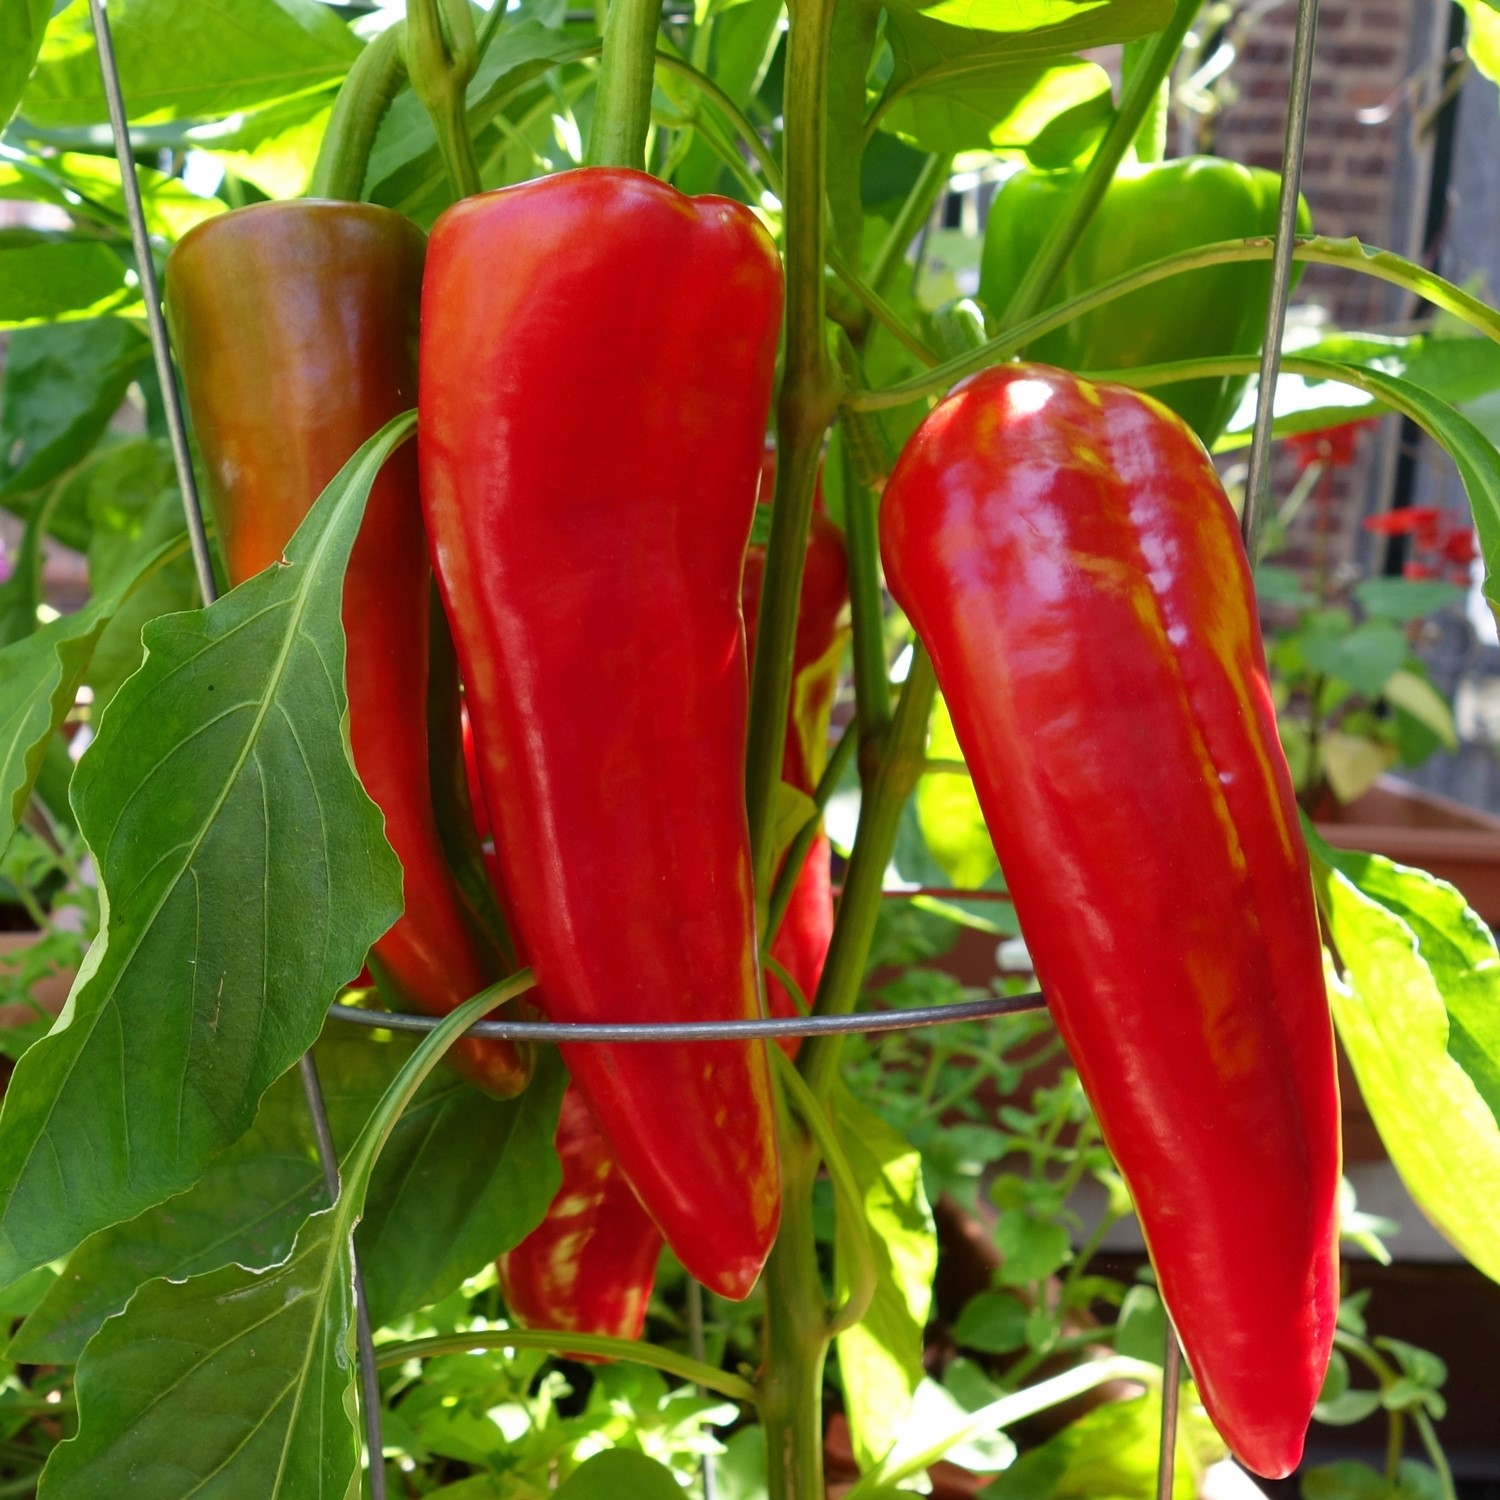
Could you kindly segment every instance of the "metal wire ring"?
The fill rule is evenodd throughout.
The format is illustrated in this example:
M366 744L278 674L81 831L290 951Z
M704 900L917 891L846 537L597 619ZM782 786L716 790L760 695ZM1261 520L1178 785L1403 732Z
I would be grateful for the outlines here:
M713 1041L809 1036L821 1034L876 1033L1044 1010L1046 1001L1039 991L1019 995L992 997L976 1001L847 1015L762 1018L734 1021L658 1023L572 1023L520 1020L487 1020L476 1023L463 1034L487 1040L538 1040L558 1042L611 1042L615 1043ZM378 1011L335 1004L328 1009L331 1018L363 1027L425 1033L439 1025L440 1018L410 1013Z

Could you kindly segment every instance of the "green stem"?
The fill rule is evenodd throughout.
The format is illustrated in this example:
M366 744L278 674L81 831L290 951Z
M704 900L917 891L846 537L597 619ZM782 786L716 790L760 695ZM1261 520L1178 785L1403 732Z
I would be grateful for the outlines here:
M1456 1488L1451 1468L1440 1444L1428 1413L1420 1408L1413 1408L1412 1413L1413 1420L1424 1448L1439 1478L1443 1500L1457 1500Z
M777 412L777 472L750 699L746 793L759 915L764 919L772 875L773 819L788 714L796 621L813 496L824 434L837 403L837 387L825 344L825 244L826 66L833 0L791 0L785 101L786 155L785 238L786 307L784 371Z
M762 948L767 949L774 940L789 904L804 862L821 825L821 813L857 746L858 734L846 731L840 738L812 797L818 812L802 826L788 847L771 892L768 916Z
M1084 1364L1020 1392L1003 1397L979 1409L938 1441L892 1465L881 1464L866 1472L846 1496L846 1500L864 1500L875 1492L896 1485L936 1463L954 1447L1006 1427L1116 1380L1133 1380L1147 1386L1160 1386L1161 1370L1138 1360L1124 1356L1114 1356Z
M357 57L337 95L308 188L309 197L357 202L361 197L371 152L381 121L407 79L404 44L405 25L399 21L376 36Z
M933 370L879 391L849 393L843 404L858 410L884 410L941 393L960 379L1011 357L1033 340L1119 298L1183 272L1213 266L1270 260L1275 246L1268 236L1218 242L1167 257L1115 278L1011 328L967 355L946 361ZM1450 313L1494 341L1500 342L1500 312L1416 263L1388 251L1370 249L1357 240L1310 237L1297 241L1292 256L1298 262L1333 266L1356 271L1397 286ZM1249 374L1259 368L1252 363Z
M628 1361L655 1368L752 1406L760 1399L755 1387L740 1377L656 1345L600 1335L549 1330L511 1329L476 1330L466 1333L430 1337L376 1346L377 1363L383 1368L411 1360L492 1349L540 1349L556 1353L587 1354Z
M863 1201L839 1139L825 1110L785 1052L774 1046L770 1051L790 1106L801 1120L821 1156L834 1190L836 1210L843 1227L849 1265L840 1267L848 1289L843 1304L827 1316L828 1333L834 1335L858 1323L868 1309L876 1289L877 1277Z
M1202 0L1178 0L1172 20L1151 42L1149 51L1124 91L1120 109L1083 174L1067 211L1053 225L1007 305L1000 325L1008 329L1035 314L1044 304L1062 270L1080 240L1151 107L1161 83L1169 74Z
M951 153L929 156L870 267L868 279L875 292L883 292L920 228L929 218L950 176L953 159Z
M862 781L873 773L869 761L891 721L890 692L884 633L884 604L881 583L878 535L878 490L891 466L884 430L875 416L845 408L840 415L845 465L845 517L850 589L857 727L865 759L862 765ZM839 356L845 378L852 390L863 384L863 369L852 343L845 335L839 339Z
M920 776L928 722L937 685L931 662L925 650L917 644L894 719L886 736L879 768L862 799L857 836L847 871L834 930L814 1010L825 1015L851 1013L857 1002L882 898L883 884L905 803ZM816 1097L825 1098L837 1072L842 1037L826 1035L805 1039L798 1064Z
M821 1284L812 1219L812 1192L819 1158L807 1133L782 1115L783 1202L781 1227L763 1277L766 1305L763 1372L760 1383L760 1414L766 1442L768 1500L820 1500L824 1493L822 1411L823 1370L830 1340L828 1312Z
M1170 75L1162 79L1147 109L1133 142L1136 160L1144 164L1160 162L1165 156L1167 131L1170 113L1171 85ZM1137 70L1148 58L1150 46L1148 39L1129 43L1125 46L1122 72L1127 85Z
M746 114L715 81L690 62L664 49L658 49L655 54L657 63L692 83L719 110L753 156L762 174L766 188L779 199L784 195L784 185L779 164Z
M656 55L656 39L660 21L661 0L610 0L603 30L603 46L587 160L592 165L644 169Z
M1388 1426L1385 1476L1388 1483L1394 1489L1398 1478L1404 1445L1404 1413L1399 1409L1394 1409L1388 1412Z
M459 199L479 193L481 184L469 126L466 93L478 63L478 47L468 0L407 0L407 65L413 88L429 115L450 181Z
M910 352L924 364L931 366L939 364L939 357L914 333L904 323L884 299L835 251L830 248L828 255L829 265L870 315L885 328Z
M503 23L507 9L505 0L495 0L480 26L478 34L476 51L478 60L483 59Z
M1011 1390L1021 1388L1025 1380L1038 1368L1048 1360L1092 1346L1098 1347L1104 1338L1106 1330L1093 1330L1089 1332L1055 1338L1042 1348L1030 1350L1022 1356L999 1377L999 1383L1003 1389Z

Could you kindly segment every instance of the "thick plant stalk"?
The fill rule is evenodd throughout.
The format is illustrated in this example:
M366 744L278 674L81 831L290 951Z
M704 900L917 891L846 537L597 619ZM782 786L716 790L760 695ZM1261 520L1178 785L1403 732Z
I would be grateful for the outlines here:
M758 650L751 685L746 791L759 913L763 918L773 871L772 825L789 705L797 614L808 531L823 437L836 406L837 384L825 344L824 229L826 63L834 0L792 0L788 49L787 105L785 366L777 412L777 478L765 578L757 629Z
M643 169L649 129L657 34L660 22L661 0L610 0L603 29L603 47L587 165Z

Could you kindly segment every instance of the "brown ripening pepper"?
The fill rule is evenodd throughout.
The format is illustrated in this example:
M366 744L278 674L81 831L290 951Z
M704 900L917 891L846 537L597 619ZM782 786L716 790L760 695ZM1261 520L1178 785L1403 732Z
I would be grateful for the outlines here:
M365 440L416 401L416 341L424 252L423 234L398 213L370 205L298 199L257 205L209 219L186 235L167 260L165 297L193 428L203 456L208 492L231 585L273 565L320 492ZM446 861L431 796L428 738L429 578L413 445L404 445L387 463L373 485L346 575L343 604L351 749L359 776L385 817L386 833L403 867L405 912L371 950L370 967L398 1001L440 1016L506 975L495 947L459 890ZM447 1056L465 1077L501 1097L517 1094L530 1076L530 1054L512 1043L462 1039ZM457 695L445 711L458 714Z

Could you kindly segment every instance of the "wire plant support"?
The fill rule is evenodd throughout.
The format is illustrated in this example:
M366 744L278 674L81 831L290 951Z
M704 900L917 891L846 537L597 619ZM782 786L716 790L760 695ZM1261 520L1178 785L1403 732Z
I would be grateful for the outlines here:
M466 1034L487 1039L658 1044L848 1033L874 1033L984 1019L1045 1009L1045 997L1036 991L955 1004L854 1014L684 1023L578 1024L523 1020L489 1020L478 1023ZM1268 313L1242 522L1246 550L1254 560L1267 488L1281 339L1289 296L1302 157L1306 137L1318 0L1299 0ZM200 591L205 604L215 601L217 590L187 438L104 0L88 0L151 341ZM386 1500L377 1362L358 1265L354 1275L361 1399L371 1500ZM1182 1354L1169 1320L1164 1346L1157 1500L1172 1500ZM337 1194L338 1161L312 1057L308 1053L299 1066L329 1194ZM425 1033L440 1023L433 1017L332 1005L328 1015L341 1022L371 1028ZM984 899L990 892L954 892L944 894Z

